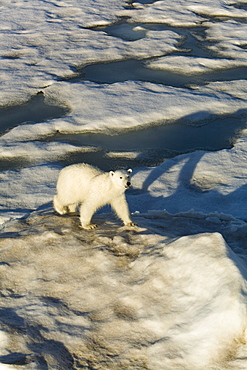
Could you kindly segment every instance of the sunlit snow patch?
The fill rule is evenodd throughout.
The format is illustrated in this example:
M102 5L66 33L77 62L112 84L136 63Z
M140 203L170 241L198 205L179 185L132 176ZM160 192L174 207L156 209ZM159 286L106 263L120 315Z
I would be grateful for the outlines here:
M130 368L164 370L180 369L187 370L215 367L226 370L229 358L234 365L237 348L244 348L246 321L245 285L246 269L241 261L228 247L219 233L206 233L174 239L148 231L151 218L143 220L143 228L133 232L123 229L108 214L108 221L102 214L98 232L81 231L77 217L61 217L53 215L49 209L32 213L27 219L11 225L5 229L0 240L2 251L0 269L2 288L1 304L3 314L0 319L4 323L7 337L12 339L5 346L9 353L17 352L31 355L36 366L42 361L49 365L62 368L83 367L110 369ZM31 369L31 364L26 364L26 369ZM187 228L191 224L188 217ZM13 331L13 325L19 330Z

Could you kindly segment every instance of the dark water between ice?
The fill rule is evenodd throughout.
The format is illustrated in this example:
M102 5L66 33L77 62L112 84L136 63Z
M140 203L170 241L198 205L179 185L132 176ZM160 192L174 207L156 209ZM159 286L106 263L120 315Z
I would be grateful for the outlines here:
M164 159L173 157L180 154L202 149L203 150L215 151L226 148L231 148L236 140L239 136L242 129L246 127L246 115L247 111L239 111L236 115L218 116L212 116L211 118L192 125L179 122L157 126L112 136L100 134L87 134L67 135L59 133L48 139L54 141L60 141L69 143L80 146L91 146L98 149L95 152L76 154L71 155L64 159L67 164L84 161L101 167L105 170L114 169L120 166L150 166L160 164ZM128 158L128 152L136 154L134 159Z
M150 166L159 164L166 158L170 158L180 154L198 150L206 150L215 151L226 148L231 148L243 129L247 127L247 109L236 112L235 115L211 116L197 122L193 118L193 125L189 124L189 116L180 121L162 125L159 121L159 125L135 131L130 131L117 135L89 134L66 135L58 133L51 137L45 137L43 141L51 141L71 143L83 147L87 146L92 147L92 152L69 155L62 159L62 164L67 164L84 161L100 167L105 170L129 166ZM69 83L89 81L108 84L126 81L144 81L178 87L189 88L193 84L204 84L210 81L223 81L245 79L247 74L247 67L219 71L201 76L184 76L169 72L149 69L145 64L146 60L136 60L132 59L123 61L110 61L106 63L95 63L85 66L78 66L72 75L66 79ZM30 122L41 122L66 115L66 108L46 104L43 94L39 94L25 104L0 110L0 135L19 125ZM172 27L156 24L131 24L125 18L109 26L91 28L96 32L103 31L112 36L131 41L144 38L148 30L156 30L173 29ZM211 57L205 45L205 28L199 27L190 29L174 29L182 35L181 49L175 52L176 55L187 55L199 57ZM16 168L28 165L21 160L9 161L0 161L0 169ZM136 26L143 26L138 32L136 30ZM142 0L147 4L153 0Z
M52 118L56 118L66 115L66 109L57 105L48 105L45 101L44 96L42 92L40 92L29 101L25 104L17 106L7 107L0 110L0 135L1 135L13 128L22 124L27 123L36 123L45 121Z
M173 157L179 154L190 152L196 150L204 150L215 151L226 148L231 148L243 129L246 128L247 114L247 109L236 112L234 115L215 116L211 116L206 119L190 124L189 118L173 123L150 127L136 131L130 131L117 135L93 134L73 134L73 135L57 133L53 136L45 137L42 141L49 141L70 143L82 147L92 147L92 151L84 153L69 154L61 160L63 165L79 162L86 162L100 167L105 170L114 169L120 167L133 166L152 166L160 164L164 159ZM39 94L27 103L18 107L7 108L0 111L0 133L2 134L12 128L24 123L31 122L41 122L51 118L60 117L66 114L66 109L58 106L52 106L45 103L43 94ZM11 168L25 167L31 163L25 163L21 158L16 160L6 161L0 161L0 170Z
M71 79L71 82L75 81L76 82L83 80L87 80L98 83L105 83L110 84L118 82L130 81L145 81L162 84L175 87L188 87L195 84L199 85L207 82L226 81L245 79L247 75L247 67L242 67L219 71L197 76L184 76L169 71L153 70L148 68L142 60L127 60L125 61L116 61L105 63L97 63L86 66L79 70L76 77Z

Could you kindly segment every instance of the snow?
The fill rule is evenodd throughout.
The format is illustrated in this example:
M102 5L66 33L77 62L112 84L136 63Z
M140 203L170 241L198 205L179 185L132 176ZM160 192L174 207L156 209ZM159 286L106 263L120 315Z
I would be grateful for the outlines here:
M0 340L0 369L79 369L196 369L246 369L246 344L247 212L245 204L247 195L246 66L246 1L203 0L147 1L134 2L91 0L42 1L2 0L0 4L0 106L4 108L0 141L0 273L1 277ZM98 229L90 232L80 229L78 215L58 216L53 211L51 204L60 168L85 158L105 167L133 166L132 188L126 192L133 219L139 226L126 228L105 208L94 216ZM203 145L166 158L163 152L169 148L150 147L143 142L135 142L131 135L135 131L178 124L198 130L211 126L212 140L220 121L222 130L227 131L230 120L236 123L236 131L228 137L229 145L220 150L206 151ZM35 119L31 115L20 120L18 106L25 111L27 101L35 111L52 111L51 106L61 107L60 113ZM102 135L112 139L121 137L130 145L105 147ZM44 102L31 103L37 95L44 96ZM185 129L184 142L192 140ZM93 144L86 138L94 134ZM119 73L116 63L122 68Z
M133 367L157 369L166 368L188 369L217 364L224 367L226 357L236 349L245 336L246 309L244 295L246 291L246 268L234 252L228 247L220 233L206 233L175 238L168 236L165 230L170 220L162 218L164 236L149 231L150 221L138 221L148 227L137 228L134 232L117 226L115 221L109 216L106 224L103 216L97 218L101 231L89 233L79 229L77 217L69 218L57 217L47 208L32 213L25 220L17 222L8 227L2 240L2 260L8 262L1 264L2 288L2 319L5 326L12 323L24 337L14 335L4 352L7 356L8 351L26 354L26 368L35 368L41 359L58 368L72 367L72 356L75 365L96 367L101 362L104 369L109 368ZM53 351L48 349L50 344L59 354L58 358ZM35 350L29 366L28 356Z
M146 65L150 68L169 71L192 76L197 75L215 72L215 71L225 69L231 69L243 66L246 66L246 61L244 58L240 61L225 59L200 58L193 57L179 56L172 56L170 57L165 57L149 63Z
M138 3L139 2L133 3L133 7L137 9L124 10L119 12L121 16L131 16L132 22L153 23L162 23L170 25L176 27L188 27L195 26L199 24L203 21L203 18L197 16L188 6L187 2L176 0L172 2L156 1L151 4L147 6L140 7ZM202 6L203 2L200 2L199 8ZM211 1L209 2L213 3L215 7L215 2Z
M100 85L93 83L74 83L70 86L65 82L59 82L46 89L44 92L48 102L57 98L63 102L67 102L70 112L64 117L43 122L18 126L2 137L0 141L21 141L30 139L37 140L56 131L70 133L83 131L110 132L150 126L152 124L169 123L174 120L182 119L186 122L192 123L207 118L215 114L231 114L245 108L246 91L238 89L240 81L233 81L231 86L226 86L222 83L212 83L204 87L190 90L154 84L147 82L132 82L115 83L110 85ZM242 95L237 100L235 95L230 96L235 89Z
M212 212L218 209L220 203L220 209L222 213L234 215L234 217L246 220L246 210L243 206L243 201L246 196L246 169L243 165L246 160L246 140L241 140L232 150L224 150L217 152L209 152L197 151L187 155L183 155L166 161L161 165L155 168L139 170L134 176L133 181L138 189L142 189L141 193L136 195L134 200L139 202L135 209L142 212L148 209L167 209L168 212L175 213L192 209L206 213Z

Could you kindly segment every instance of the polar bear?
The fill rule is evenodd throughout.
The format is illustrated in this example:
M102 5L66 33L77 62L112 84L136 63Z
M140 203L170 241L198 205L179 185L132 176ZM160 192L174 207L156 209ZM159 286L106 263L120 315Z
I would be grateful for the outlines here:
M104 172L93 166L83 163L68 166L61 170L57 183L57 193L54 198L53 202L54 208L60 215L70 212L75 212L79 204L80 206L80 219L81 227L85 229L93 229L97 226L91 223L91 218L97 209L107 204L110 204L117 215L123 222L127 226L137 226L130 218L129 210L125 196L125 190L131 186L130 177L131 169L124 171L116 171Z

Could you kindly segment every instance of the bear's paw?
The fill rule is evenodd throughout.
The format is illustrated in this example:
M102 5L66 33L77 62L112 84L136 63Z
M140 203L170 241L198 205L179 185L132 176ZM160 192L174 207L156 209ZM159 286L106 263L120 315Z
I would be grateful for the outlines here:
M95 224L90 224L86 225L80 227L86 230L92 230L97 228L97 225Z
M134 227L138 225L132 221L124 225L130 227Z

